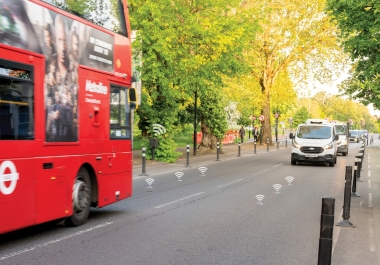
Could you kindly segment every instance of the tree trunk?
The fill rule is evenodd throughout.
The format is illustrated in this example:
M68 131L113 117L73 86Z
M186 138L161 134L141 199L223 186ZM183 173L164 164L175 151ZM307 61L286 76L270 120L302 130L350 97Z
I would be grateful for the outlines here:
M216 152L217 143L218 141L216 137L211 133L209 128L205 122L203 117L201 117L201 124L202 138L201 142L197 148L205 152ZM221 148L221 143L220 146Z
M270 103L270 99L269 94L266 94L265 100L263 103L263 114L265 118L265 119L262 125L263 127L263 142L266 146L267 140L268 138L269 140L269 145L273 145L271 130L271 122Z

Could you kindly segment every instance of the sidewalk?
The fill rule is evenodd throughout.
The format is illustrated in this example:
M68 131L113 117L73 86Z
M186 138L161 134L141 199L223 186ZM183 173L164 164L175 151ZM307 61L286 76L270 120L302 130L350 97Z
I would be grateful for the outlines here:
M231 155L238 155L238 144L231 144L227 145L220 146L223 153L219 153L221 157ZM241 144L241 154L248 153L254 153L254 139L252 138L250 139L245 139L245 142ZM134 170L141 168L142 162L142 150L133 150L133 164ZM181 148L177 148L176 151L182 153L182 154L174 164L186 164L186 147ZM196 158L207 157L216 157L216 150L212 153L202 154L198 149L196 153ZM154 160L154 161L146 159L146 165L164 165L169 163L162 162ZM266 141L263 141L261 146L259 141L256 144L256 151L263 150L267 149ZM282 134L279 138L279 148L285 148L286 143L285 142L287 136L282 136ZM268 147L271 149L277 149L277 144L273 136L273 145ZM193 146L190 146L190 159L194 158L193 153ZM287 138L287 146L290 147L291 141Z

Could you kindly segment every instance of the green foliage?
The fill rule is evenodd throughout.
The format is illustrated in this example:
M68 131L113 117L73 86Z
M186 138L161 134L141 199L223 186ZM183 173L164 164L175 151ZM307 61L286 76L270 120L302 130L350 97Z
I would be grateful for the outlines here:
M216 99L221 92L223 75L231 76L241 71L244 67L239 58L243 49L241 43L246 44L243 40L250 36L254 33L252 25L242 27L241 17L230 11L239 5L239 0L182 1L160 0L154 1L138 0L129 1L130 7L131 23L133 30L138 30L137 40L143 44L136 49L141 49L142 59L142 82L143 86L142 99L142 104L137 112L139 116L139 128L144 136L149 137L152 124L157 123L164 125L167 131L166 138L172 139L176 129L192 119L195 90L198 94L200 106L198 112L203 118L202 122L207 122L215 136L220 137L224 134L226 119L222 112L224 107L216 100L209 100L204 98ZM175 157L175 145L166 139L164 144L158 152L158 157ZM202 111L210 109L214 110L206 113ZM210 90L210 87L219 88Z
M159 144L157 148L155 148L155 160L164 162L171 163L175 162L181 154L180 152L176 152L175 149L177 148L177 144L174 140L167 137L158 137L159 141ZM138 136L134 138L134 144L133 149L136 150L142 150L142 146L146 148L146 158L151 160L152 156L152 149L149 145L149 139L145 137Z
M156 149L155 154L155 159L159 161L171 163L174 163L182 153L174 151L177 147L176 142L175 143L173 139L167 137L163 137L159 139L159 145ZM149 154L151 157L151 150L149 150Z
M220 94L213 93L213 91L210 91L200 99L202 103L200 107L201 116L207 126L210 130L210 131L218 140L222 140L226 131L227 131L228 127L226 116L224 109L225 103L226 102Z
M309 116L309 114L308 110L304 107L302 107L296 112L293 118L293 120L292 127L296 127L300 124L305 123Z
M376 1L359 0L351 1L345 1L327 0L327 9L333 20L337 22L340 30L339 35L345 51L349 53L356 67L354 72L352 73L352 77L343 84L342 89L347 94L352 96L353 98L360 99L364 104L373 103L376 108L380 108L380 98L378 97L380 84L380 59L379 40L380 22L379 18L380 6L380 2Z

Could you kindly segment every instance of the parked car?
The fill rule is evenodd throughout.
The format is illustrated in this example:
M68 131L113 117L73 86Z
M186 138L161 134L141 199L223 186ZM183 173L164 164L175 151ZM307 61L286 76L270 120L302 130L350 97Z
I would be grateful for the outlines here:
M359 130L350 130L350 141L357 142L359 142L361 139L361 134Z
M339 135L339 139L337 143L338 149L338 151L337 152L343 154L341 155L345 156L348 154L349 144L347 129L347 123L336 121L332 121L331 124L334 124L336 134Z
M368 130L362 130L362 137L364 138L368 138Z

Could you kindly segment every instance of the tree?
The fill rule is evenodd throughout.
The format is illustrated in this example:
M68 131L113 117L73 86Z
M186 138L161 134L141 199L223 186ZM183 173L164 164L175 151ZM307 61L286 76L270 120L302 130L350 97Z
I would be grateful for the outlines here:
M335 27L324 13L325 1L321 0L314 1L292 0L281 1L281 5L278 1L268 0L261 1L247 0L243 2L243 8L251 10L254 18L259 21L260 29L254 40L252 39L250 48L246 52L245 60L248 60L251 66L251 74L255 77L261 88L261 92L263 96L262 109L263 114L266 118L264 122L264 138L272 139L271 134L271 95L273 91L273 85L281 73L291 73L296 76L299 73L304 73L310 69L315 69L314 74L328 78L332 63L341 61L341 54L336 39ZM328 70L325 66L327 61L331 65Z
M223 83L222 75L233 76L243 67L236 54L241 53L242 48L240 43L247 43L241 40L250 36L254 33L252 26L242 27L241 17L239 17L233 12L233 8L238 6L239 0L229 1L225 0L195 1L181 1L161 0L155 1L133 0L129 2L132 28L138 31L138 39L142 41L142 53L143 73L142 78L145 107L138 110L141 125L145 127L139 129L150 131L152 123L162 123L167 128L168 136L173 133L179 120L178 113L194 104L194 93L197 93L200 106L199 110L202 124L201 128L206 131L202 137L222 137L224 132L220 134L224 127L221 120L225 123L227 118L219 116L223 113L215 109L220 106L222 112L224 107L219 105L219 99L224 102L222 94ZM208 139L206 144L207 148L215 148L214 140ZM212 109L214 114L203 112ZM170 140L169 136L162 140Z
M380 30L380 22L378 18L380 10L380 2L376 1L359 0L351 1L345 1L327 0L327 8L332 19L339 25L339 36L345 51L349 53L356 69L350 74L352 75L342 86L343 91L354 98L360 99L364 104L373 103L376 108L380 108L380 100L378 96L380 84L380 43L378 34Z
M293 122L292 126L296 127L300 124L305 123L306 121L309 117L309 113L305 107L301 107L295 114L293 118Z

